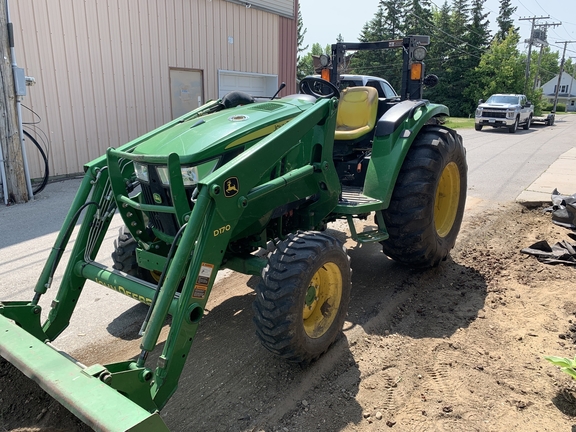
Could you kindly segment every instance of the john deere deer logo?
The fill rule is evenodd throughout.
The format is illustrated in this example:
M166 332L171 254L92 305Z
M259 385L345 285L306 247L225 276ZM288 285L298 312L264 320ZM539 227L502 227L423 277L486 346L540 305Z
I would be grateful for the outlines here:
M238 193L239 183L237 178L235 177L231 177L224 181L224 193L225 197L229 198L234 196Z

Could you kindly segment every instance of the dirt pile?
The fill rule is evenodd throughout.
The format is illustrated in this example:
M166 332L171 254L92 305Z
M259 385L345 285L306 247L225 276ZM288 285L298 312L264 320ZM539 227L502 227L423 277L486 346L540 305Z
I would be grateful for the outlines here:
M215 289L176 394L161 413L173 431L385 431L548 431L569 430L576 422L575 388L572 380L542 358L546 355L574 357L576 333L576 303L573 280L575 268L543 264L519 251L541 239L551 243L567 239L567 230L551 223L550 214L513 205L467 219L451 258L438 268L417 273L386 259L377 244L359 247L353 242L347 242L353 270L353 292L344 335L321 360L304 369L275 358L258 344L251 321L252 291L243 284L255 282L240 274L222 281ZM0 431L28 427L32 430L83 430L73 417L4 362L0 362ZM129 347L117 350L107 347L108 356L123 359L137 352L137 341L120 341Z

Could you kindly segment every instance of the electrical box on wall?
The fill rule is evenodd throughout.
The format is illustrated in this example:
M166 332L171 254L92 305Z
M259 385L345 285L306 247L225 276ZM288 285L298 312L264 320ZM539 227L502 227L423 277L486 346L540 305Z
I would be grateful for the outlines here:
M15 90L16 96L26 96L26 78L25 73L23 68L13 67L13 71L15 86Z

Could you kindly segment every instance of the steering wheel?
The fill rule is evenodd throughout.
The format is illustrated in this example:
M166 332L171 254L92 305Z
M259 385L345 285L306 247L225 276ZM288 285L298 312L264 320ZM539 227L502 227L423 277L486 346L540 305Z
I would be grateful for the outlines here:
M318 99L323 99L335 97L339 99L340 97L340 91L335 85L330 82L320 78L314 77L305 77L300 81L299 86L300 92L317 98Z

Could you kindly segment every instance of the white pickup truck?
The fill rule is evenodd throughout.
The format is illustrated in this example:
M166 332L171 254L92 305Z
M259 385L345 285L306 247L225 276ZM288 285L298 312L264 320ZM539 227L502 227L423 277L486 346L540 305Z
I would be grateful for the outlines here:
M527 99L525 95L517 94L493 94L487 101L480 100L475 116L475 129L478 131L482 130L483 126L500 127L507 127L510 133L515 133L519 125L523 125L523 129L529 129L532 121L534 107Z

